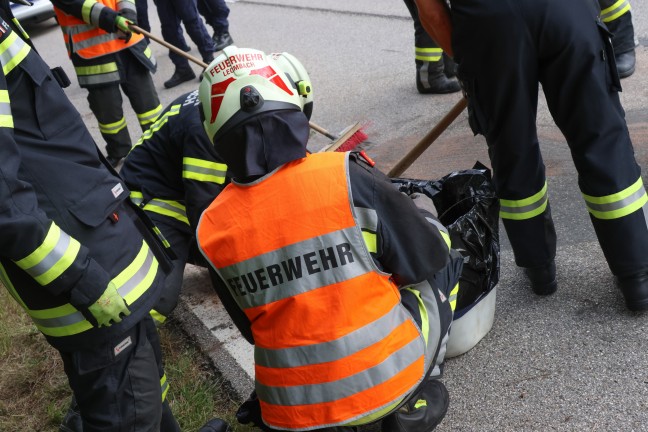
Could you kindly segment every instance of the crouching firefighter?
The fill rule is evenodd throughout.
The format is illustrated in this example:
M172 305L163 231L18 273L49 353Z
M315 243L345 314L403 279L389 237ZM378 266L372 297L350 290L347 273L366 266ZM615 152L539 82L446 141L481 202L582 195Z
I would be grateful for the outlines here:
M176 431L178 427L165 400L166 384L157 332L149 313L159 294L170 266L162 247L158 244L148 221L128 200L128 189L100 154L81 117L63 92L64 74L51 72L11 13L8 0L0 0L0 140L0 240L0 281L33 321L36 327L60 354L69 384L78 402L84 431L149 430Z
M397 191L371 162L354 153L331 152L308 154L309 116L302 111L310 83L297 82L278 67L273 57L256 50L230 46L205 70L199 92L207 134L220 158L227 164L232 180L202 215L196 232L200 250L211 265L214 287L244 337L255 346L255 391L239 409L236 419L269 430L352 430L359 425L382 421L382 431L432 431L444 416L450 400L440 378L462 264L461 256L446 243L447 233L432 213L416 207L415 201Z

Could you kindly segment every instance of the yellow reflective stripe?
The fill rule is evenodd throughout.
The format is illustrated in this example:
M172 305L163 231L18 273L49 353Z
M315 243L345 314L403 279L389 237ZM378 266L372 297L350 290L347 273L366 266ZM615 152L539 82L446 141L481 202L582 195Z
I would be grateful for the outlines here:
M439 230L439 234L440 233L448 248L449 250L451 247L451 239L448 233L443 231Z
M423 48L415 47L415 59L418 60L432 62L436 62L441 60L443 51L441 48Z
M92 24L93 24L90 17L93 6L98 3L94 0L85 0L82 6L82 20L87 23Z
M423 399L418 399L414 406L415 410L416 409L423 407L427 407L427 401Z
M0 90L0 127L14 128L13 117L11 111L10 98L8 90Z
M607 220L620 218L628 215L636 211L645 205L648 199L641 176L636 182L627 188L617 193L600 197L582 194L585 200L588 211L598 219L603 219Z
M22 269L35 279L40 285L47 285L60 276L75 260L80 249L80 243L65 233L54 223L52 223L44 240L33 252L21 260L15 261L16 265Z
M12 31L2 43L0 43L0 62L2 65L4 74L7 75L27 56L30 51L30 46L21 39L19 37L17 33Z
M605 9L601 10L600 16L602 21L607 23L614 20L618 18L622 15L631 10L631 6L628 0L619 0L609 7Z
M36 327L45 335L53 337L61 337L74 335L88 330L94 327L88 320L84 320L73 324L60 327L46 327L35 323Z
M147 202L143 208L144 210L160 214L171 217L189 225L188 219L186 215L186 210L185 206L181 204L176 201L157 199L153 199Z
M24 29L18 20L14 17L12 20L12 21L16 27L20 30L24 39L30 39L29 35L28 34Z
M362 233L365 244L369 252L373 253L377 253L377 234L366 231L363 230Z
M101 133L110 135L119 133L122 130L127 127L127 125L125 117L121 117L123 118L118 121L110 124L105 124L99 123L99 128Z
M168 117L173 116L179 114L181 106L180 104L173 106L166 112L156 119L154 123L150 126L148 130L143 133L143 134L136 143L135 146L142 144L144 140L150 139L153 133L157 131L164 126L168 120Z
M142 246L135 259L130 265L111 281L117 286L118 290L128 305L133 304L152 284L158 271L158 261L152 256L152 261L148 269L144 267L151 252L149 247L144 240ZM135 286L127 288L131 290L125 295L122 294L123 289L131 279L136 282ZM141 274L142 271L146 271L145 275Z
M417 290L412 287L404 288L413 293L417 298L419 305L419 310L421 318L421 330L426 344L427 346L429 334L429 319L427 310L423 301L421 297L420 291Z
M107 73L114 72L118 71L118 67L116 62L111 62L104 64L100 65L88 66L81 66L75 67L75 72L79 75L95 75Z
M459 283L457 283L450 293L449 302L452 311L454 312L456 307L457 296L459 291Z
M160 382L162 397L162 402L164 402L169 389L169 385L167 381L166 374L162 374L164 375L160 378Z
M166 317L157 311L153 309L150 312L151 317L153 318L157 325L163 324L166 320Z
M183 170L182 174L183 178L192 180L212 182L222 184L225 182L225 177L228 165L211 161L188 157L183 157Z
M12 297L18 302L23 309L28 310L28 309L18 294L10 280L3 265L0 262L0 280L9 292Z
M68 336L80 333L93 327L91 323L85 319L70 324L57 326L46 326L38 322L38 320L45 320L64 319L80 312L70 304L66 304L61 306L53 308L41 310L32 310L26 309L27 313L31 316L37 328L44 334L48 336L57 337Z
M152 52L150 48L150 47L147 46L147 48L145 48L144 53L145 56L150 59L152 56Z
M154 122L163 108L161 104L149 111L143 113L137 114L136 115L140 124L145 125Z
M166 248L170 248L171 246L169 242L168 242L163 234L159 229L159 228L155 226L154 225L153 230L156 234L160 240Z
M544 212L546 208L548 200L547 195L547 182L545 181L543 188L537 193L527 198L520 200L512 200L500 199L500 215L503 219L520 220L530 219Z

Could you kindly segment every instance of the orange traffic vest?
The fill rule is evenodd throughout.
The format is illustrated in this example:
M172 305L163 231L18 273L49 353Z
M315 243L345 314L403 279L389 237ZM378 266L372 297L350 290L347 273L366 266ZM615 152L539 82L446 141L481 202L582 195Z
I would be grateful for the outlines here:
M117 0L98 0L89 9L86 13L84 8L84 14L90 22L90 24L74 16L67 14L58 8L54 8L63 33L69 57L74 53L85 59L96 58L105 55L114 53L134 45L143 39L143 35L132 33L130 40L126 42L118 37L117 33L109 33L99 28L97 24L101 10L105 7L109 7L117 12Z
M249 319L255 343L255 385L261 404L263 421L271 427L289 430L306 430L358 421L372 413L394 405L415 388L423 378L430 363L421 331L400 302L400 292L388 275L377 269L365 244L350 197L347 153L325 151L287 164L271 175L255 183L244 185L233 183L227 186L203 214L197 230L198 241L202 252L226 284L231 294Z

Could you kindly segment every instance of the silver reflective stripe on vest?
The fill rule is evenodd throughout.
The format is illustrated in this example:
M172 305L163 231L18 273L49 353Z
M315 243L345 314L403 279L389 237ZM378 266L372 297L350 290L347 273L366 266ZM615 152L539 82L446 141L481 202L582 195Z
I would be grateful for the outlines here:
M266 401L271 404L293 406L331 402L342 399L372 388L390 379L419 359L424 351L423 342L420 338L416 338L406 345L393 353L381 363L371 368L342 379L325 383L299 386L273 387L265 385L257 380L254 385L260 399Z
M97 35L97 36L77 42L74 42L75 51L95 46L100 45L107 42L118 39L117 33L107 33L105 34Z
M0 43L0 62L2 65L3 71L5 75L9 74L28 54L31 50L30 46L21 39L16 32L11 31L11 33L7 36L5 40Z
M313 359L317 359L317 363L324 363L334 361L348 355L349 347L353 347L356 352L364 349L387 338L399 325L411 318L401 305L396 305L390 312L385 315L361 328L332 341L317 344L280 349L271 349L255 346L255 364L266 367L285 368L309 365L313 363Z
M322 287L351 279L372 271L370 265L361 257L355 257L352 251L362 251L365 247L358 237L355 226L300 242L278 249L218 270L239 304L243 309L259 306L290 297Z
M89 24L75 24L73 25L63 27L63 29L64 33L69 35L71 36L87 32L88 31L95 30L96 28L97 27Z
M135 4L133 1L125 0L121 0L117 2L117 11L130 10L136 13L136 9Z

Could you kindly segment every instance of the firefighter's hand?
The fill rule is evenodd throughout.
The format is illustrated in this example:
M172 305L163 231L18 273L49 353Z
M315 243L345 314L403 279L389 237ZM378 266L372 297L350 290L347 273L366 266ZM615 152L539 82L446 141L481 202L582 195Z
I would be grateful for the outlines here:
M260 403L255 391L253 391L250 396L239 408L236 413L236 417L238 422L245 425L250 424L257 427L265 432L272 432L273 430L268 427L262 420Z
M118 292L114 284L111 282L98 300L88 308L89 311L97 321L99 327L112 325L114 323L118 323L122 321L121 315L127 316L131 313L124 300Z
M129 41L132 35L132 32L129 26L133 23L121 15L118 15L115 21L116 30L119 39L123 39L126 43Z
M432 214L433 216L438 217L438 213L432 199L425 195L418 193L414 193L409 196L413 201L417 208L424 210Z

